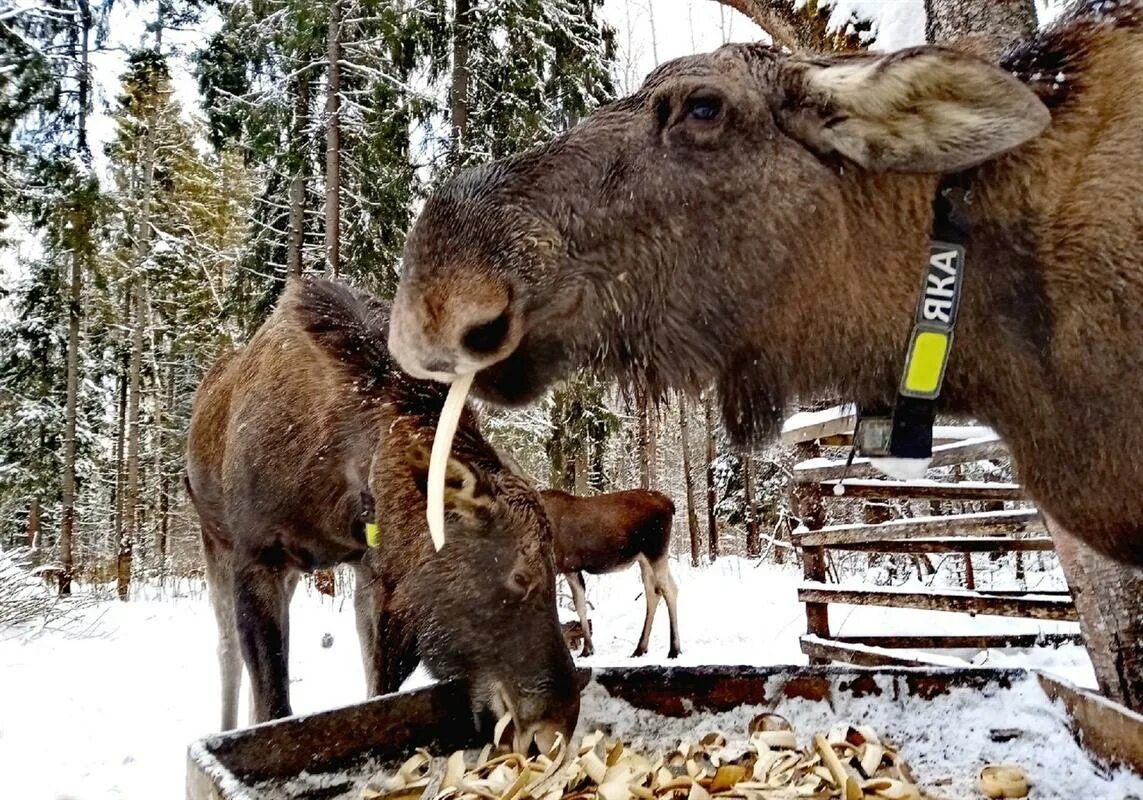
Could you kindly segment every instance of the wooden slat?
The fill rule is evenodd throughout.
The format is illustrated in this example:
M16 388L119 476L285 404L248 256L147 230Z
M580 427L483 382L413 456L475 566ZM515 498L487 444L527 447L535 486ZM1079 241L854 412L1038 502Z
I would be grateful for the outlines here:
M816 412L801 412L790 417L783 426L781 437L782 444L799 444L837 435L852 434L856 421L856 408L851 404L831 408Z
M897 651L855 643L845 643L840 641L812 636L803 636L800 640L800 646L803 653L813 658L823 661L840 661L861 666L880 666L893 665L914 667L923 666L969 666L965 660L932 654L918 653L914 651Z
M1049 537L1038 536L1029 538L1020 539L1008 537L978 537L918 538L898 540L851 542L827 545L828 549L885 553L981 553L1004 552L1054 552L1054 541Z
M956 537L975 537L1037 532L1045 530L1042 518L1036 509L1016 509L1012 510L955 515L912 518L874 524L858 524L824 527L819 530L793 534L793 543L800 546L821 546L832 547L905 540L912 538L934 539Z
M1078 615L1069 597L1032 594L1021 596L1009 596L984 592L942 591L911 592L885 589L852 589L816 584L805 584L797 590L799 602L826 603L908 608L927 610L970 613L1060 621L1078 621Z
M1014 483L988 482L974 482L906 481L867 479L848 479L842 484L844 491L841 495L834 494L840 480L823 481L817 484L817 489L825 498L854 499L873 499L892 498L934 500L984 501L1021 501L1025 496L1022 487Z
M1029 633L1022 634L942 635L853 635L832 637L836 642L848 644L860 644L889 649L971 649L976 650L1045 647L1057 647L1061 645L1078 645L1083 643L1082 633Z
M934 447L931 467L950 466L974 461L1001 458L1009 454L999 437L992 435ZM799 464L794 469L795 480L800 483L812 483L839 479L845 476L857 478L874 476L880 474L867 458L857 458L847 472L845 460L816 460Z

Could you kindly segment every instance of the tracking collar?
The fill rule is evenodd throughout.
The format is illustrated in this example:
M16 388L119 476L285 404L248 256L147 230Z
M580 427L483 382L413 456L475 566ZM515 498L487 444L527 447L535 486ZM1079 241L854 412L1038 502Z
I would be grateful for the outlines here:
M858 421L854 439L855 452L870 459L875 467L894 478L913 479L922 477L932 458L933 429L937 403L952 348L962 289L968 227L960 212L969 201L969 191L954 177L943 180L934 198L932 237L912 329L910 333L893 412L858 407Z

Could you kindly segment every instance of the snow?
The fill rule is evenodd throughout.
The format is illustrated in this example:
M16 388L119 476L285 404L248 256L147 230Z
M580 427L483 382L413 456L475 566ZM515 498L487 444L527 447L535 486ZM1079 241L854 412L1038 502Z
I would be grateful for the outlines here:
M852 19L867 19L872 21L875 40L871 49L878 51L889 51L924 44L926 18L923 0L837 0L832 9L829 22L830 29L841 31L845 29ZM796 0L796 6L805 5L804 0Z
M104 603L81 611L77 623L65 630L0 629L0 770L9 796L30 800L165 797L181 796L188 743L216 730L219 703L214 623L205 594L198 587L179 596ZM683 652L674 664L805 664L797 639L805 630L804 614L795 597L801 568L758 564L733 557L698 569L673 561L672 569L679 587L679 621ZM302 584L291 608L291 693L295 712L304 713L360 701L364 690L350 598L322 598ZM587 580L596 655L580 662L589 665L641 665L666 662L668 642L666 607L659 606L648 658L630 659L641 628L645 606L636 570ZM1075 630L1075 625L910 610L831 605L831 621L834 634L887 633L949 634ZM981 666L1040 666L1081 685L1094 686L1090 663L1080 647L1066 646L1055 649L947 653ZM561 618L575 618L564 591ZM420 671L405 686L423 685L429 678ZM326 633L333 635L333 646L324 649L320 642Z

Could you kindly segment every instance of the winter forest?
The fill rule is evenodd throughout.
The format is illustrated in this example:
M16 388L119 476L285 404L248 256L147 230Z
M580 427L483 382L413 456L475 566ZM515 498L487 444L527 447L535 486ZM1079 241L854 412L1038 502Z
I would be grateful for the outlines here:
M165 710L156 740L128 753L100 743L85 761L81 745L66 758L65 785L30 783L23 797L135 797L173 794L180 785L184 745L214 724L213 622L207 610L198 522L183 485L192 396L218 355L242 344L268 316L291 274L323 273L390 299L396 287L405 233L432 187L455 170L546 142L606 102L632 92L656 63L732 41L795 39L826 50L891 49L924 42L933 22L970 4L969 0L218 0L0 0L0 647L0 690L33 729L51 736L33 698L14 696L34 672L60 690L57 724L131 726L111 719L120 710L182 693L205 711ZM806 623L794 589L803 572L793 538L807 523L793 468L807 458L845 459L848 447L784 443L746 453L727 444L711 396L650 398L581 373L524 410L480 408L481 427L494 444L512 453L535 483L585 495L636 487L660 490L676 503L671 560L680 576L684 653L694 663L805 662L796 642ZM970 555L833 553L823 568L831 581L877 587L948 587L1067 593L1058 558L1051 550ZM301 706L309 710L361 699L348 605L353 576L339 572L302 582ZM642 612L636 580L627 574L589 584L599 657L626 656ZM857 498L828 503L817 526L1008 510L1019 503ZM988 663L1053 666L1081 683L1096 683L1072 622L1050 622L1037 629L1060 645L1043 653L997 652ZM936 479L1004 483L1016 481L1007 457L995 456L932 471ZM1027 23L1046 26L1065 8L1065 0L1005 1L1033 12ZM0 764L17 770L29 747L3 752L25 729L0 720ZM742 605L774 612L747 632L731 618ZM928 633L934 618L918 610L892 632ZM870 627L881 627L887 611L852 605L850 613ZM845 398L804 398L790 412L827 410ZM340 648L334 668L316 642L331 630ZM81 683L95 695L113 687L117 698L87 708ZM184 635L196 642L194 656L173 655ZM659 619L652 648L657 659L666 648ZM574 619L570 600L561 588L561 618Z

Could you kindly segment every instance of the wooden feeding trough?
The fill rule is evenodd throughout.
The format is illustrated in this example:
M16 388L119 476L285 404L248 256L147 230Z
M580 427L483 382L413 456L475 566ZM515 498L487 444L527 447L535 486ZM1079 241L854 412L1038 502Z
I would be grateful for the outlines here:
M1117 800L1143 792L1143 717L1090 693L1041 674L1020 670L823 667L727 667L597 669L585 692L581 724L617 737L663 729L662 741L673 747L672 734L690 738L737 725L762 709L784 714L801 734L811 735L816 725L848 722L869 725L891 737L912 765L925 798L959 800L981 796L962 787L975 785L975 771L990 761L1017 760L1032 778L1032 800L1078 799L1077 787L1086 786L1085 800ZM196 741L188 749L187 800L358 800L363 785L379 770L397 764L419 747L438 755L483 744L474 732L464 692L456 684L440 684L417 691L387 696L340 709L281 720Z

